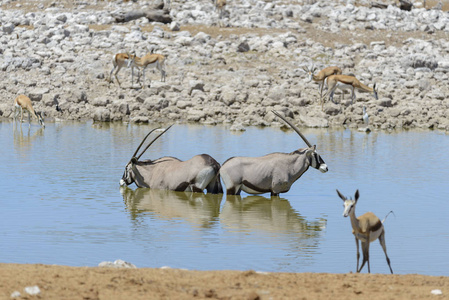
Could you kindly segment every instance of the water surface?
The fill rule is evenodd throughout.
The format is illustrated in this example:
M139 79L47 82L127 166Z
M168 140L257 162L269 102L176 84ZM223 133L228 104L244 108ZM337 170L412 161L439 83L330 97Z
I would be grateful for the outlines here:
M359 188L361 196L355 214L372 211L382 219L392 209L395 213L385 221L387 247L394 273L419 273L433 275L449 275L449 222L446 216L448 211L449 139L444 133L434 131L376 132L366 134L348 130L303 129L304 134L317 149L329 167L329 172L324 174L310 168L293 186L289 192L271 200L270 195L233 197L139 189L120 189L118 183L125 166L135 149L152 125L97 124L73 122L50 124L44 130L33 124L30 130L26 124L14 129L12 122L0 122L0 239L0 262L59 264L75 266L94 266L105 260L123 259L141 267L157 267L166 266L199 270L224 269L296 272L347 272L355 270L356 250L349 219L343 218L342 202L335 193L336 188L350 197ZM249 128L243 133L233 133L223 126L174 125L142 158L157 158L168 154L184 160L201 153L208 153L222 163L231 156L258 156L273 152L290 152L305 145L293 131L283 131L277 128ZM371 272L389 273L381 246L376 242L371 245Z

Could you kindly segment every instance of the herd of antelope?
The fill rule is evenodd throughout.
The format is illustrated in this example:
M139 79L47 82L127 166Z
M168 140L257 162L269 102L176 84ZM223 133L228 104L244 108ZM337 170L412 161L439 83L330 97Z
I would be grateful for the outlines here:
M159 134L138 154L140 149L150 135L158 129L151 130L142 141L127 164L119 185L123 187L134 183L139 188L147 188L189 192L205 192L215 194L225 193L221 181L223 181L227 195L240 195L241 191L251 194L270 193L272 197L277 197L281 193L287 193L293 184L311 167L324 173L328 172L328 167L316 150L316 145L312 145L300 131L297 127L278 112L271 111L290 126L299 136L307 146L288 153L273 153L260 157L231 157L221 165L212 157L207 154L197 155L186 161L182 161L177 158L167 156L153 160L139 160L148 148L163 134L172 127L169 126ZM370 272L369 257L369 243L378 239L385 253L388 265L392 274L390 260L386 252L385 231L382 221L371 212L366 213L358 217L355 216L355 207L359 197L358 189L354 200L345 198L337 189L338 196L344 201L344 217L350 216L351 223L357 246L357 272L361 271L364 265L368 262L368 272ZM324 107L324 99L328 97L330 101L334 102L333 95L337 88L344 90L348 89L352 91L351 105L356 98L355 90L372 93L377 100L376 84L371 88L363 84L353 75L343 75L340 67L326 67L315 75L315 67L303 69L308 75L309 79L319 83L321 107ZM121 84L117 76L122 67L131 68L131 86L134 87L134 68L138 69L137 83L142 76L141 88L145 88L145 72L148 67L158 69L161 74L161 81L165 81L166 73L165 65L166 57L160 54L156 54L152 51L142 57L127 53L118 53L113 56L113 67L109 75L108 81L112 83L112 74L121 88ZM23 123L23 110L28 111L28 122L31 127L31 116L35 117L41 126L45 127L42 114L34 110L30 98L24 95L19 95L14 101L14 124L19 113L21 114L20 123ZM226 0L215 0L216 8L219 12L221 20ZM362 244L363 262L359 269L359 240ZM365 107L363 120L368 118ZM324 86L328 88L324 96L322 95Z

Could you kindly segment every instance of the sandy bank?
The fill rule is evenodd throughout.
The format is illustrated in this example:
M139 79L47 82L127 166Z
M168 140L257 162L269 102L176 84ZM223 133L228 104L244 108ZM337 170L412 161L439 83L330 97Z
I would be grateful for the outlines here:
M0 299L10 299L13 291L20 291L22 299L33 299L38 297L44 299L203 299L207 298L218 299L394 299L446 299L449 292L449 277L438 277L419 275L343 274L297 273L276 273L260 274L253 271L190 271L174 269L122 269L91 267L77 267L38 265L0 264ZM41 291L39 296L29 296L24 291L24 287L37 285ZM436 296L430 293L437 288L444 294Z

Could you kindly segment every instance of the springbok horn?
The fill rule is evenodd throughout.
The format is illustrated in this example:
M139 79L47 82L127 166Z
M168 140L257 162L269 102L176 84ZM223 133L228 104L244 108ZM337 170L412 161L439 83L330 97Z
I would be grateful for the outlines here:
M149 132L144 138L136 150L132 156L133 157L135 157L137 153L145 141L152 132L160 128L155 128Z
M312 147L312 146L308 140L305 137L299 130L298 128L289 121L276 111L274 110L272 110L273 113L280 118L290 126L303 140L306 143L308 147Z
M173 126L173 124L169 126L166 129L150 142L140 155L137 158L137 160L140 159L140 158L151 145L162 135L167 131Z

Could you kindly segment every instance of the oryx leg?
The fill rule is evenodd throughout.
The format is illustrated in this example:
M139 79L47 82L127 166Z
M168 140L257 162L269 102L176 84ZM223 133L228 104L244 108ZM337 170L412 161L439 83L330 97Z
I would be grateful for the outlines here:
M206 188L209 182L215 177L215 173L213 168L211 167L206 169L205 169L198 173L197 177L196 175L194 186L202 191Z
M216 194L223 193L223 190L220 179L220 176L217 174L213 180L211 181L207 187L207 193Z
M385 237L385 231L383 231L379 237L379 241L385 254L387 262L391 272L392 275L393 273L391 266L390 261L390 260L387 254L386 248Z

